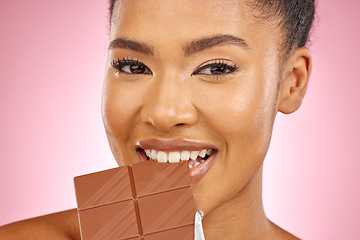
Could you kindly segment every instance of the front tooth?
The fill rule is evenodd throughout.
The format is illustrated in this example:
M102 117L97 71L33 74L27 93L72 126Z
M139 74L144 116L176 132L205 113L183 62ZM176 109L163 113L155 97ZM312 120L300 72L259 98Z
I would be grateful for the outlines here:
M169 162L172 163L178 163L180 160L180 153L178 152L170 152L169 155Z
M160 151L158 151L157 156L157 161L159 162L163 162L163 163L167 162L167 156L166 152Z
M157 154L156 150L151 150L151 159L157 159Z
M206 155L207 150L205 149L204 149L200 151L199 156L202 158L204 158Z
M189 160L190 156L190 152L188 151L182 151L181 154L181 161L185 161Z
M196 160L199 155L199 151L192 151L190 155L190 157L192 160Z
M198 166L200 163L201 162L195 162L194 167Z
M208 149L206 154L210 156L212 151L212 149Z
M151 158L151 150L147 149L144 150L147 157Z

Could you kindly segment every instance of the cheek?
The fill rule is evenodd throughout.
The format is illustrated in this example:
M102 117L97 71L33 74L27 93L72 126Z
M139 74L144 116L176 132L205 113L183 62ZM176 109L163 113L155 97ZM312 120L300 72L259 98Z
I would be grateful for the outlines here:
M206 94L197 95L198 97L197 101L199 105L197 107L211 127L215 131L220 135L224 137L228 145L233 143L239 146L248 145L249 140L261 142L269 136L270 132L268 127L272 125L273 119L273 101L268 99L267 95L271 89L267 88L263 79L259 77L252 76L248 76L246 80L226 84L219 84L210 87L213 89L207 89Z
M131 136L131 130L135 128L139 120L139 115L138 115L142 99L140 90L136 86L136 84L130 84L119 80L114 76L107 76L105 80L104 85L102 103L102 116L108 140L114 156L119 163L121 163L123 159L128 159L128 156L124 156L128 141Z
M110 130L112 134L126 133L130 126L135 126L137 122L136 119L136 114L137 114L142 102L142 89L135 83L131 81L126 81L115 75L114 75L113 71L108 71L106 77L104 84L102 104L102 111L104 123L106 128Z
M108 84L106 91L104 94L103 111L103 117L105 125L110 134L118 135L120 132L124 132L127 128L128 125L132 123L131 118L132 120L132 111L135 107L134 101L129 101L131 98L131 94L127 91L122 91L121 86L113 84Z

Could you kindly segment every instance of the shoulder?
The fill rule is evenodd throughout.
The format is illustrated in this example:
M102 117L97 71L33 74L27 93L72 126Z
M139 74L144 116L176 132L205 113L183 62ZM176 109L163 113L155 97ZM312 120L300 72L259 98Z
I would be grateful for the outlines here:
M17 239L25 239L30 240L34 239L39 240L43 239L64 240L75 240L80 239L80 233L76 208L71 210L65 211L42 216L13 223L6 225L0 227L0 239L8 240Z

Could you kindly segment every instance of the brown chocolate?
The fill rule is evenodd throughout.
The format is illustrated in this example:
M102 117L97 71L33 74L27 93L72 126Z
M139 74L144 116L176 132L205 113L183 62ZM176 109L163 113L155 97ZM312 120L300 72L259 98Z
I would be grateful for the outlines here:
M182 162L178 164L162 163L158 163L154 161L148 161L146 162L142 162L132 165L134 181L136 190L137 197L141 197L162 192L169 191L181 188L187 187L191 187L191 181L188 168L187 163Z
M194 239L194 221L196 210L196 206L192 189L188 166L186 162L175 163L159 163L152 161L147 161L128 166L121 167L81 176L74 178L82 240L94 239L121 239L125 240L138 239L150 240L173 239Z
M83 240L90 239L126 239L131 238L138 237L137 217L136 215L133 201L126 201L101 207L80 211L79 212L80 221L81 225L81 232Z
M82 210L95 207L132 199L133 198L131 188L131 184L129 174L127 167L121 167L108 170L81 176L74 179L75 183L77 202L78 206L78 210Z
M193 240L194 238L194 226L185 226L187 227L183 227L166 231L160 232L161 233L151 234L144 237L144 240L185 240L189 239Z

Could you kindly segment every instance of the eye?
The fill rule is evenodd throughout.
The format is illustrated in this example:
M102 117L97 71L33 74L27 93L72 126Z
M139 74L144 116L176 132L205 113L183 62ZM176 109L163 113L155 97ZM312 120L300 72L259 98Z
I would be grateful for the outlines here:
M205 64L196 69L192 75L200 74L201 75L223 75L231 73L237 70L239 68L234 64L228 63L223 60L219 61L218 59L217 61L210 63Z
M111 64L118 72L122 72L128 74L152 74L151 70L144 64L138 61L139 60L128 59L122 58L124 59L113 60Z

